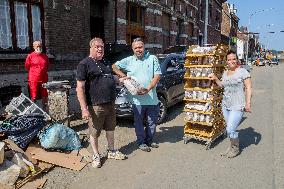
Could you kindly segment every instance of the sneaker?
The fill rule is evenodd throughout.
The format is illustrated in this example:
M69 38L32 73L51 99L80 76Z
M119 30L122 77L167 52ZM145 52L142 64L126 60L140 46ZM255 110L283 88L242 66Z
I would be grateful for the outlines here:
M138 148L143 151L148 152L152 151L151 150L146 144L140 144Z
M98 154L94 154L92 160L92 166L95 168L101 168L102 164L101 166L101 162L100 155Z
M157 143L153 142L149 144L146 144L150 147L154 148L158 148L159 146Z
M114 151L108 150L107 155L108 159L122 160L126 159L126 155L125 155L119 151L117 150Z

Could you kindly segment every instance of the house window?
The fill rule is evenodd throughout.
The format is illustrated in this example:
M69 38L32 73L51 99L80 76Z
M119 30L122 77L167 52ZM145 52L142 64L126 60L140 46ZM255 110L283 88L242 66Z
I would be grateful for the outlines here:
M40 40L44 43L43 37L42 24L42 18L43 20L42 11L42 0L25 0L27 1L21 0L0 0L0 51L12 51L16 52L27 51L32 49L32 42L36 40Z
M3 49L11 49L12 47L12 36L11 27L10 9L8 0L0 0L0 48Z
M189 28L188 33L190 37L193 37L194 33L194 24L193 23L189 23L189 27L187 28Z
M143 19L143 13L144 15L142 7L137 6L139 5L132 4L130 3L128 7L128 13L127 17L129 22L137 23L141 25L143 25L144 20Z
M216 15L215 20L216 24L215 28L219 30L221 29L221 25L220 16L221 13L218 11L216 11Z
M139 37L144 38L145 34L144 27L144 9L136 4L132 3L128 3L127 6L127 11L126 15L127 19L127 37L126 35L127 40L126 40L128 44L131 44L132 40L135 38Z
M162 18L162 26L163 42L163 46L164 50L169 47L170 43L170 15L164 12L163 11Z
M200 1L200 5L199 18L201 21L204 21L205 11L205 9L203 1Z
M41 40L41 21L40 17L41 15L40 8L38 6L32 5L32 24L33 22L32 28L33 36L33 40Z
M211 1L208 8L209 8L209 15L208 13L209 18L208 21L209 19L209 24L212 24L213 22L213 5Z

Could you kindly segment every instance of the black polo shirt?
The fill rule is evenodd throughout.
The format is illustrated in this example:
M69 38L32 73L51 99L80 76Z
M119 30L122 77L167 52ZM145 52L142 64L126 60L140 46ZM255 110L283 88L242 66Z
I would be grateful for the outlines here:
M86 81L85 86L85 90L86 100L88 105L96 105L103 104L116 101L115 100L115 81L112 73L111 64L103 60L99 61L94 59L90 57L87 57L78 64L77 69L77 77L76 77L78 81Z

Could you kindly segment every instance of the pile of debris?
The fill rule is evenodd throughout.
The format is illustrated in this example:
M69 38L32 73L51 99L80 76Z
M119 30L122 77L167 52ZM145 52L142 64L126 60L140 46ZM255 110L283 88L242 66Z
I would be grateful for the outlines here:
M86 148L82 148L81 143L85 138L80 136L71 128L62 124L56 120L51 118L49 114L44 111L27 97L23 93L19 97L13 98L5 110L5 115L1 115L2 119L0 122L0 188L8 189L13 188L26 188L30 189L43 187L47 179L42 177L44 173L46 173L55 166L59 166L78 171L82 170L91 160L91 155Z

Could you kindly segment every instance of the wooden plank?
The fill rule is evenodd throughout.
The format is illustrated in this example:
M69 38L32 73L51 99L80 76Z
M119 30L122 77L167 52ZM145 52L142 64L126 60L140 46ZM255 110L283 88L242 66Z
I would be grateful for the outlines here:
M52 164L40 161L39 160L38 167L43 170L45 171L43 172L47 172L53 167L55 166Z
M43 169L40 169L38 170L34 173L33 174L29 174L28 176L21 180L16 183L16 187L17 189L20 188L30 181L34 179L44 171Z
M71 153L67 154L68 153L52 152L48 152L41 148L37 146L29 146L27 150L27 152L31 154L33 158L49 163L56 165L74 170L79 171L85 167L86 163L84 163L80 162L82 158L83 157L75 156L77 155Z
M43 178L41 179L37 179L32 181L25 184L24 186L20 187L20 189L39 189L43 188L43 187L47 180L47 178Z

